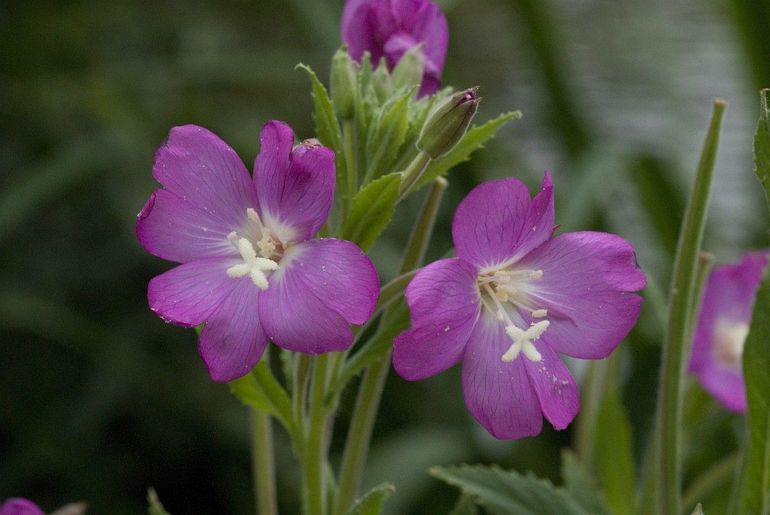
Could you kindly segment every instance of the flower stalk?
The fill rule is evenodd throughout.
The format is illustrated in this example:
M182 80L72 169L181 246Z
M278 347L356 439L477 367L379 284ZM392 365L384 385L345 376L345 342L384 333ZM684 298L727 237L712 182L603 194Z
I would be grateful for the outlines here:
M252 408L251 413L252 441L252 469L257 515L277 515L277 508L275 472L272 427L272 423L270 415L262 411Z
M342 514L351 506L358 492L369 446L373 427L385 383L390 367L390 348L381 359L372 365L366 371L355 404L352 418L343 454L337 493L334 505L334 514ZM434 181L422 208L417 222L407 244L401 267L401 275L406 273L419 265L423 258L432 232L443 195L448 185L446 179L439 177ZM381 323L386 324L391 321L394 307L390 306L383 315ZM429 161L429 157L423 166L423 170Z
M668 321L664 343L661 379L658 404L660 421L658 438L659 442L659 476L657 484L660 494L660 513L667 515L679 515L681 505L681 475L682 470L681 441L683 385L686 358L689 353L692 317L691 307L695 301L698 261L705 224L722 120L727 105L724 100L717 99L714 103L711 121L705 140L695 180L682 227L675 260Z
M303 469L305 505L303 512L307 515L322 515L326 514L327 498L326 480L325 476L326 466L326 413L324 402L324 394L326 386L328 368L331 355L329 353L318 355L315 359L310 395L309 422L303 452Z

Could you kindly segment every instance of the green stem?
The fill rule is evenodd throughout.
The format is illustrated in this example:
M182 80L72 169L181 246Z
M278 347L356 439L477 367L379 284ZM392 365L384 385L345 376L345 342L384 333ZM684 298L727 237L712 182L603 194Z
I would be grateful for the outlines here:
M380 360L375 363L366 371L359 390L343 454L337 493L333 513L340 515L346 512L357 496L370 443L372 431L386 379L390 368L390 349L388 349ZM448 184L445 179L439 178L434 181L423 205L417 222L410 236L399 272L403 274L415 268L422 262L432 231L443 194ZM387 324L392 317L394 310L392 304L383 315L381 323ZM420 168L422 172L431 159L422 153L428 159L415 166Z
M325 515L327 506L325 474L326 454L325 440L326 430L326 410L324 404L324 397L330 359L329 353L316 356L311 387L309 415L309 425L305 440L306 444L303 450L303 463L305 507L305 515Z
M399 190L399 200L403 199L410 191L413 186L419 179L427 168L431 161L431 157L423 151L420 151L404 172L404 173Z
M304 435L306 430L305 423L305 409L308 377L312 359L311 355L302 353L297 353L295 358L294 367L294 379L293 377L294 390L292 393L292 411L295 427L297 427L299 432Z
M670 307L664 346L658 410L661 423L659 429L660 452L658 457L660 466L658 487L661 493L661 513L665 515L679 515L680 509L681 477L681 428L684 366L689 351L690 313L694 298L698 260L705 224L721 124L726 105L723 100L715 100L711 122L707 133L692 192L681 231L674 266L674 271L670 299Z
M355 123L351 118L343 121L342 131L343 133L343 151L345 156L347 189L343 194L341 224L347 219L352 201L358 189L358 169L357 134L355 128Z
M589 471L593 465L594 457L595 430L597 413L603 395L607 372L607 361L594 361L589 364L588 371L583 392L583 399L579 416L577 423L575 441L576 451L581 463Z
M267 413L252 408L251 413L252 441L252 471L254 482L256 509L257 515L277 515L277 508L274 455L271 418Z

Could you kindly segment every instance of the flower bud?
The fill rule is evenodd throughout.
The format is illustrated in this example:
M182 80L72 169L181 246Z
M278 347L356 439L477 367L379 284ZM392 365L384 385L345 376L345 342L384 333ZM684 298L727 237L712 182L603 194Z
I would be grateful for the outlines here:
M393 70L392 75L393 86L397 89L404 87L409 88L420 85L422 81L425 68L425 63L423 49L425 43L414 46L404 53Z
M417 147L433 158L437 158L449 152L462 138L476 113L481 98L477 96L478 86L451 95L439 104L428 116L417 142Z
M357 66L348 53L347 48L344 44L335 54L332 60L330 79L330 84L331 94L337 115L343 119L349 119L353 117L355 99L355 95L357 87Z
M393 94L393 83L384 58L382 58L377 67L373 72L371 82L375 93L380 103L384 103Z

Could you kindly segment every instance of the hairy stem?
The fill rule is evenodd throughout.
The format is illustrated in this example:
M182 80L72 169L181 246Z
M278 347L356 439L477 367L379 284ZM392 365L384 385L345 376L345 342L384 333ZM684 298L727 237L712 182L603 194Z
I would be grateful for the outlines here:
M331 358L329 353L318 355L315 359L310 395L309 418L309 423L303 451L303 467L305 508L305 515L325 515L327 506L325 473L326 467L326 410L324 404L324 399L329 363Z
M277 515L276 487L271 415L256 409L251 409L252 446L252 469L257 515Z

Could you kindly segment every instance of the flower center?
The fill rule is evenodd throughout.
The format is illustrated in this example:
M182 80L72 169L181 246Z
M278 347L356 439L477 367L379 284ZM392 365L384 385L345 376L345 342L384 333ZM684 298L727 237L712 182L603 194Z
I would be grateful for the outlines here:
M226 274L232 278L238 278L249 275L253 283L262 290L266 290L269 286L266 274L279 269L279 261L283 250L279 248L280 243L273 238L268 228L263 225L258 215L253 208L246 209L248 219L255 230L247 231L252 238L240 236L234 231L228 235L228 239L238 251L243 261L227 269ZM251 240L256 239L256 248Z
M543 270L520 270L508 269L480 275L477 282L482 292L482 301L485 307L495 314L497 320L505 324L505 332L512 342L509 348L501 357L502 362L512 362L521 354L533 362L540 362L542 357L536 348L533 342L540 338L551 323L547 320L533 321L528 328L519 313L522 310L530 313L531 318L535 319L546 318L548 310L532 305L532 296L528 294L531 283L540 280L543 276ZM511 317L512 313L521 321L517 325Z
M741 371L741 361L745 340L749 331L749 326L745 323L741 323L719 322L715 332L715 343L713 351L716 359L718 362L733 370L737 371Z

